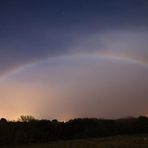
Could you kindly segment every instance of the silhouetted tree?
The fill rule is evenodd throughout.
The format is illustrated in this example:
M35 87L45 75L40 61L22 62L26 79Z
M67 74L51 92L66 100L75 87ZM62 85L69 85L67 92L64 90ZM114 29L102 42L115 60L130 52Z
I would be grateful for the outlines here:
M19 119L18 120L18 121L23 122L28 122L36 120L35 119L33 116L29 115L21 115Z
M78 139L81 138L93 138L110 136L122 134L133 134L144 133L148 133L148 118L143 116L141 116L138 118L127 118L115 120L99 119L91 119L87 118L81 119L74 119L67 122L60 122L57 120L37 120L32 116L27 116L21 116L19 121L16 122L12 121L8 121L4 118L1 118L0 123L0 148L2 144L3 145L8 145L25 144L42 142L46 142L58 140Z

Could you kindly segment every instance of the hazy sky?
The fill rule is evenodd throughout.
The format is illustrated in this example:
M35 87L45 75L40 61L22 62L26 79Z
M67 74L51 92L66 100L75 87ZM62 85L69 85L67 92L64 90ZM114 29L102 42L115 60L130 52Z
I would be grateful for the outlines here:
M0 116L10 119L16 119L22 114L30 114L38 118L46 118L50 119L57 118L60 120L66 120L70 118L81 117L114 118L142 115L148 115L148 36L148 0L20 0L1 0L0 3L0 100L1 104L0 111Z

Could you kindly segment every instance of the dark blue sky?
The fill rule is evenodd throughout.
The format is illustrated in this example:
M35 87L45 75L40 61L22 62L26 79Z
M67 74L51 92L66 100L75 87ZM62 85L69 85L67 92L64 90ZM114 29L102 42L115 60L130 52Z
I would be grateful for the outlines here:
M44 58L48 56L63 54L68 53L72 51L74 46L82 39L87 36L90 36L95 33L104 30L131 28L148 27L148 0L20 0L1 0L0 3L0 73L6 72L8 70L18 65L32 62L32 61Z

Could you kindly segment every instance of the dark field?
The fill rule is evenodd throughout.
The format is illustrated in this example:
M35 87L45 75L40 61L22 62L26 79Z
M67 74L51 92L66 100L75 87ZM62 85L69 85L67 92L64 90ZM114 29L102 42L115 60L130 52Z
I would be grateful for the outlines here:
M63 141L55 142L47 144L26 145L13 147L7 147L8 148L148 148L148 135L132 135L128 136L116 136L105 138L91 139L81 140ZM5 148L7 148L6 147L2 147Z
M25 120L14 122L8 121L4 118L0 120L0 148L11 148L13 145L13 148L61 148L88 148L92 147L93 148L97 147L102 148L106 147L113 148L123 148L148 148L148 118L143 116L139 116L141 117L136 118L114 119L116 120L102 119L93 119L95 118L90 119L86 118L82 119L74 119L67 122L60 122L56 120L41 120L33 119Z

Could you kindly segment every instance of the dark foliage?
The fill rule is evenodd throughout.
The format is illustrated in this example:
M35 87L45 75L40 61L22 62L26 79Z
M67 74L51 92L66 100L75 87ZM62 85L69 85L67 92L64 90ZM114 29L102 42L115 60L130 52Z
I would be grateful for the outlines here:
M130 118L114 120L98 119L90 119L86 118L82 119L77 119L71 120L65 123L63 122L59 122L56 120L51 121L47 120L37 120L31 116L29 117L28 115L27 119L25 118L24 117L22 121L14 122L5 120L7 119L1 118L0 123L0 145L12 145L23 144L36 143L51 142L49 141L64 140L76 139L85 138L92 138L101 137L112 136L122 134L133 134L148 133L148 118L143 116L141 116L138 118Z

